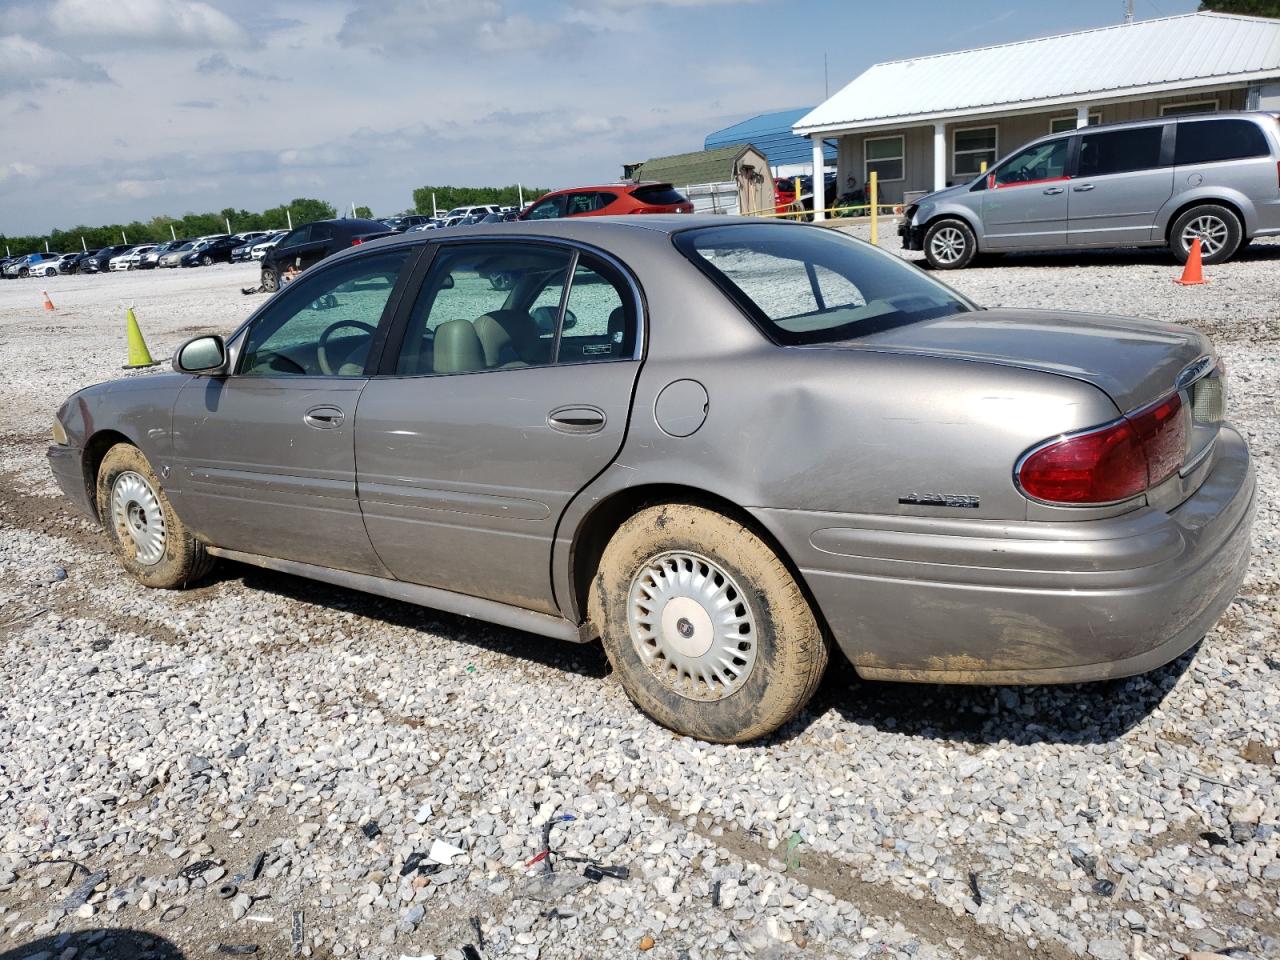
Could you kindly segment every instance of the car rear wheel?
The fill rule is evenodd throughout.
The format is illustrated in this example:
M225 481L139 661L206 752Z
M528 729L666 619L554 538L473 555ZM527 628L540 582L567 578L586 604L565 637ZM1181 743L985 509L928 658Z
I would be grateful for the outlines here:
M278 276L273 268L267 267L263 267L261 273L261 286L265 292L274 292L278 289L279 283Z
M1216 204L1202 204L1191 208L1177 218L1170 230L1170 248L1176 260L1180 263L1187 262L1194 239L1200 239L1202 262L1206 264L1222 263L1235 255L1241 246L1243 232L1239 218L1229 208Z
M138 448L121 442L108 450L99 467L96 490L97 508L113 549L124 568L145 586L160 588L178 588L199 580L212 568L213 560L185 526L171 506L150 464Z
M588 612L626 693L639 708L657 722L680 733L712 742L734 743L752 740L774 731L802 709L817 688L828 659L827 642L797 582L781 559L751 530L721 514L686 502L648 507L624 522L609 542L592 585Z
M57 272L55 268L49 267L45 272L44 277L53 277L57 275Z
M977 253L976 239L971 228L964 221L957 219L943 219L932 224L926 232L923 245L927 260L934 269L957 269L967 267Z

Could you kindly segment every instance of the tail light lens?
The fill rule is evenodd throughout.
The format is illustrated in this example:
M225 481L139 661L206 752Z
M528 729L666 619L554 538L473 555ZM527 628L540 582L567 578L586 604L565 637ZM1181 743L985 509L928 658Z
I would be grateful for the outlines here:
M1111 503L1131 498L1164 481L1181 467L1186 451L1186 426L1180 394L1175 394L1100 428L1042 444L1023 457L1017 470L1018 484L1029 497L1052 503L1078 505Z

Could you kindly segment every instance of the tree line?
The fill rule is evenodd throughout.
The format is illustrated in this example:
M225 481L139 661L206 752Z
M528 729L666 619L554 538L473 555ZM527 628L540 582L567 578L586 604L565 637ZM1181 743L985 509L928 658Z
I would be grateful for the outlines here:
M520 203L521 187L515 184L501 187L422 186L413 191L415 213L432 216L436 211L432 209L433 195L436 207L442 212L461 206L496 204L503 206L516 206ZM547 188L525 186L523 190L523 199L526 204L548 192Z
M335 217L338 213L330 203L310 198L297 198L288 203L259 212L228 207L218 212L188 213L181 217L157 216L145 222L137 220L124 224L119 223L93 227L80 225L64 230L56 229L44 236L11 236L0 234L0 254L6 245L14 256L35 252L44 252L46 240L50 251L63 253L81 249L82 243L92 250L127 242L131 244L166 241L173 238L188 239L199 236L226 232L226 221L230 221L232 233L287 228L290 215L294 225ZM366 216L371 212L367 208L358 208L356 212Z

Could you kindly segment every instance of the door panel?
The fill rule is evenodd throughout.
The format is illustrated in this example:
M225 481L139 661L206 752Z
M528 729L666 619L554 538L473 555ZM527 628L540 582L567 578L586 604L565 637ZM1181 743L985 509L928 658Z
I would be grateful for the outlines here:
M1068 203L1066 170L1069 140L1063 139L1034 145L1017 153L998 166L989 177L987 188L982 194L983 237L979 246L992 250L1063 246L1066 240Z
M355 404L367 382L362 378L232 376L227 378L195 378L181 390L173 411L175 462L181 491L179 512L191 528L217 546L359 572L387 575L369 543L356 497L353 431ZM345 420L335 426L316 427L307 422L308 414L320 406L344 411Z
M1077 172L1070 184L1068 207L1068 245L1091 246L1147 242L1152 239L1156 216L1173 192L1173 176L1163 125L1081 134Z
M177 509L198 534L220 547L369 574L386 575L365 531L356 493L354 430L357 400L368 382L364 370L377 364L378 345L398 302L409 251L391 250L349 259L293 282L258 314L236 344L236 372L228 377L194 377L179 393L173 411Z
M638 303L620 272L556 244L503 243L441 243L412 311L406 315L402 349L381 368L391 375L374 378L362 394L356 416L356 456L360 499L369 536L382 561L400 579L546 612L557 612L549 571L555 527L569 501L615 458L624 438L639 361L635 359Z

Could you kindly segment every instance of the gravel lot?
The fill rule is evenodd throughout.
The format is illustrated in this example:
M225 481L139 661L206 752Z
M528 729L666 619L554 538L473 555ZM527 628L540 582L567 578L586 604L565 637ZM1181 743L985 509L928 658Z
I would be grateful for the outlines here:
M1011 257L944 278L983 303L1121 312L1194 324L1214 336L1231 372L1231 415L1252 444L1261 485L1253 564L1236 602L1199 648L1164 669L1126 681L1058 688L942 688L863 682L837 664L809 710L770 741L742 749L674 738L631 708L597 647L581 648L228 563L190 592L148 591L124 577L97 531L58 498L42 455L53 411L74 388L119 374L125 354L124 308L132 301L155 356L200 331L228 332L261 301L238 292L255 281L255 267L230 266L0 284L0 499L0 957L198 956L224 945L257 945L257 957L290 957L295 915L306 957L462 957L462 944L482 944L484 957L705 957L1124 958L1170 958L1196 948L1262 958L1280 955L1280 686L1278 534L1280 331L1277 314L1280 244L1258 242L1241 261L1209 269L1209 286L1178 288L1173 263L1161 254ZM559 852L630 867L629 880L603 879L549 902L530 898L523 863L540 849L543 823L561 813L577 817L553 829ZM437 839L461 849L449 864L412 866ZM59 309L41 310L42 287ZM560 860L559 876L582 865Z

